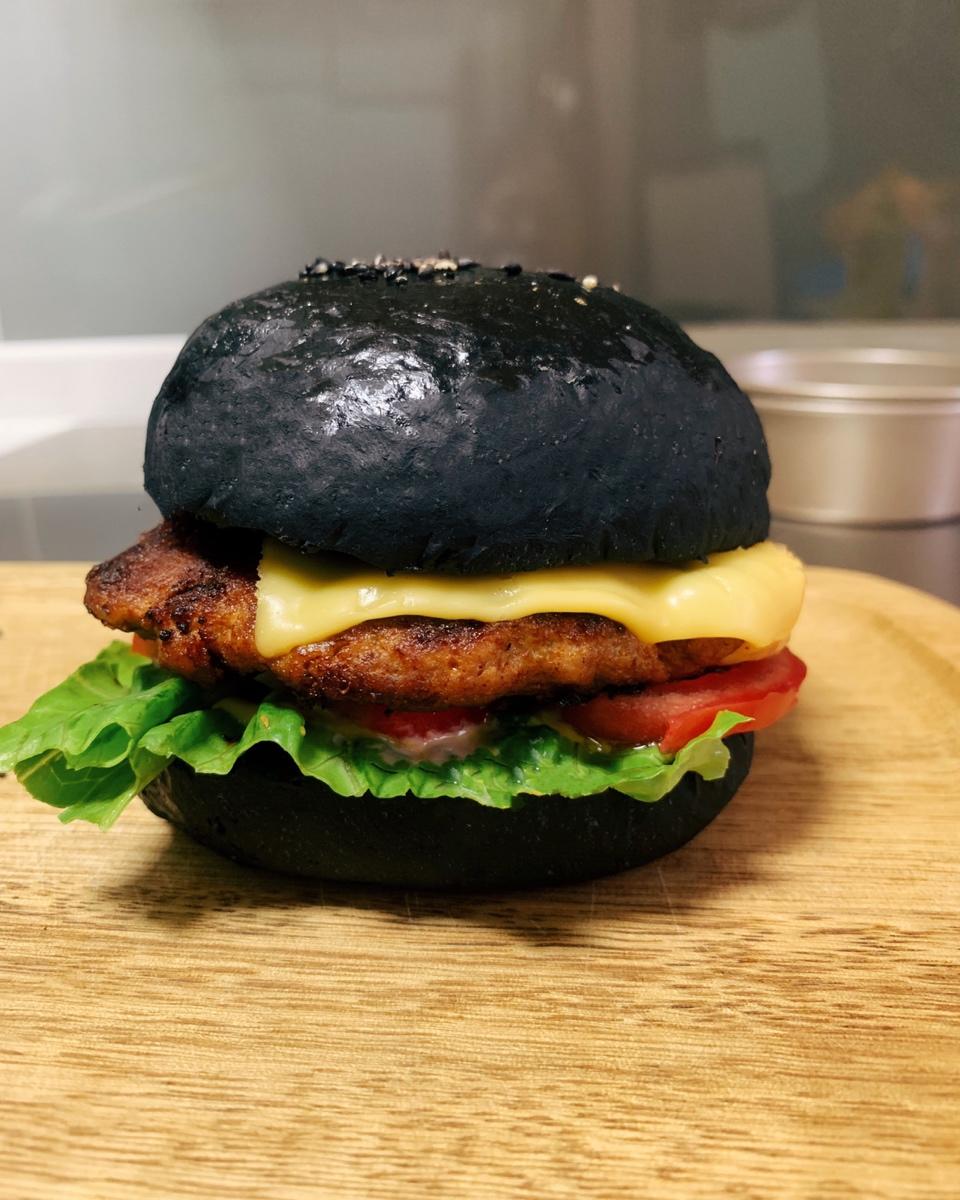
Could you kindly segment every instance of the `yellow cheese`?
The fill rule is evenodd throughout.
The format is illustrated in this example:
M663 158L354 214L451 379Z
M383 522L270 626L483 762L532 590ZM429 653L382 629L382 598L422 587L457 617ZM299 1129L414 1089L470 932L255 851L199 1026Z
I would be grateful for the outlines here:
M260 565L255 636L258 653L270 659L300 645L320 642L356 624L379 618L414 616L496 622L542 613L594 613L618 621L646 643L698 637L740 638L747 645L730 660L761 656L785 644L800 612L804 583L802 563L784 547L771 541L711 556L708 562L677 566L605 563L581 567L552 568L501 576L457 577L415 573L389 575L356 562L332 556L306 556L267 538Z

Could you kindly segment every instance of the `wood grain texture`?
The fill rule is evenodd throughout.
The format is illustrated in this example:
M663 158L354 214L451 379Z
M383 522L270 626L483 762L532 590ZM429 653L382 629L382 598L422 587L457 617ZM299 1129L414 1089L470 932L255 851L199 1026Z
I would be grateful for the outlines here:
M384 1197L926 1198L956 1196L960 1177L960 833L960 612L920 593L866 575L815 569L795 645L812 669L799 712L761 738L753 775L733 803L693 844L657 865L597 884L496 897L393 893L272 878L222 862L136 807L107 836L87 825L62 826L10 778L1 781L0 1002L0 1194L3 1200ZM80 608L81 566L0 566L0 722L18 715L25 703L110 639Z

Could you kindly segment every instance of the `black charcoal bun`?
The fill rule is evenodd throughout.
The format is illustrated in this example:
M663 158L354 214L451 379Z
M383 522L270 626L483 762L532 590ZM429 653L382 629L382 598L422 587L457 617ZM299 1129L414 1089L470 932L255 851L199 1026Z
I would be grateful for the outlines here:
M341 797L319 782L303 776L279 748L262 744L242 756L227 776L197 774L177 759L143 791L146 806L204 844L234 860L283 873L334 880L420 888L481 889L560 883L595 878L638 866L679 848L713 820L746 778L752 757L754 735L742 734L727 739L731 759L724 778L710 782L690 773L665 798L651 805L612 791L585 798L525 797L521 806L510 810L489 809L467 799Z
M386 570L424 569L455 574L515 571L604 560L676 562L757 542L768 536L768 457L761 426L752 406L715 357L698 347L668 317L608 287L587 287L566 276L505 269L388 263L359 268L318 262L309 274L235 302L205 321L188 341L158 394L149 423L145 469L147 489L165 516L185 511L265 532L306 551L339 551Z

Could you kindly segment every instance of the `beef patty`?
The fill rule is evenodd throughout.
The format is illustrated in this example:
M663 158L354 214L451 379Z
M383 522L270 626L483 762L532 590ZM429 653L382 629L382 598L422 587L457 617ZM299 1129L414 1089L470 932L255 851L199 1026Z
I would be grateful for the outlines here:
M736 639L702 638L645 645L619 623L593 614L541 614L510 621L487 623L413 616L366 621L321 642L304 645L269 660L258 654L254 640L260 536L249 531L219 528L189 517L171 519L142 535L137 544L89 572L85 600L88 610L106 625L156 640L159 664L208 686L231 674L266 674L273 682L313 702L346 699L404 708L432 709L458 705L483 705L505 696L547 696L567 691L585 693L694 675L721 663L742 644Z

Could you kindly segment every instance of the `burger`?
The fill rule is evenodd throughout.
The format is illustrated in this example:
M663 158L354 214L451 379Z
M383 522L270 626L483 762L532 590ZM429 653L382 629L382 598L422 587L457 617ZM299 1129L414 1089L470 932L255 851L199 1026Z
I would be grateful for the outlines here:
M165 519L132 546L88 573L85 604L94 617L134 639L114 642L0 733L0 768L14 769L29 793L74 818L109 827L134 797L205 845L237 860L287 873L403 886L486 888L586 879L636 866L679 847L717 816L748 775L756 734L792 709L806 668L786 647L802 601L803 568L785 548L768 541L768 455L757 413L721 365L661 313L594 280L442 257L435 260L314 261L296 278L227 305L189 338L154 402L146 436L145 485Z

